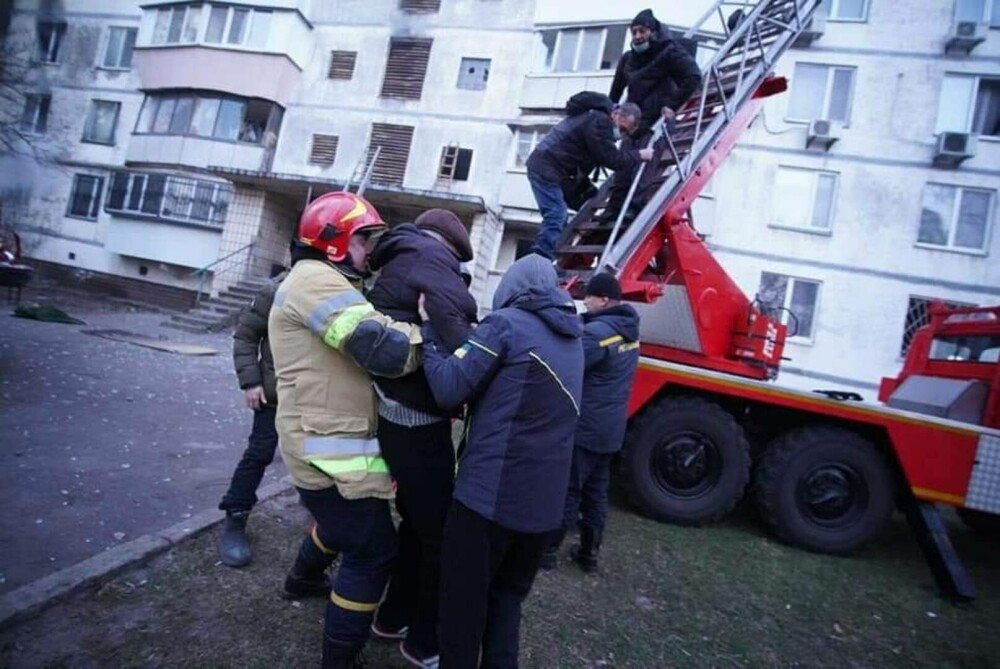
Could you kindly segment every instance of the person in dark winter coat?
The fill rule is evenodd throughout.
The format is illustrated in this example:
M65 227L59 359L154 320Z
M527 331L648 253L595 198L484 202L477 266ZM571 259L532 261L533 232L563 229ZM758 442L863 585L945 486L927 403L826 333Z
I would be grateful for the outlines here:
M621 291L618 282L611 274L601 273L594 276L586 285L583 345L585 357L583 395L580 418L576 429L570 479L566 497L563 530L579 525L581 542L571 548L571 558L588 573L597 570L597 560L607 516L607 499L611 459L622 447L627 421L627 405L639 357L639 316L630 305L620 303ZM562 537L561 533L543 558L543 568L554 569Z
M558 239L567 222L568 209L566 191L597 166L618 170L630 169L643 160L649 160L654 153L648 149L619 150L616 145L615 129L626 135L638 128L640 109L634 105L625 105L612 111L610 100L605 99L604 108L590 109L568 117L552 128L526 161L528 179L543 219L531 252L551 259Z
M233 337L233 360L240 387L244 392L247 407L254 412L253 425L246 448L232 476L229 487L218 507L227 514L218 538L218 548L222 562L231 567L243 567L251 561L252 554L246 534L246 524L250 512L257 501L256 492L267 467L273 460L278 441L275 425L277 398L274 365L268 340L267 321L277 287L288 272L276 276L263 285L254 299L240 311Z
M470 667L517 667L521 603L530 591L542 554L561 524L582 384L583 353L580 341L582 326L568 294L556 287L557 277L551 262L533 253L511 265L495 292L492 310L460 349L450 355L429 325L424 327L424 369L436 402L450 409L471 402L464 447L460 454L453 502L446 523L443 549L440 634L442 669L462 669Z
M650 9L644 9L633 19L630 28L632 38L630 50L620 57L610 91L610 100L619 102L627 89L626 101L637 105L642 109L640 127L623 141L622 149L633 150L648 143L652 127L661 116L669 123L675 114L701 85L702 75L696 60L683 44L669 37ZM620 211L636 171L635 166L616 171L609 203L601 220L614 220ZM655 178L654 170L647 169L643 180L646 185ZM655 147L658 156L666 146L662 142Z
M387 593L372 624L372 634L383 639L400 639L400 650L413 664L432 664L438 653L439 570L443 529L452 494L455 459L451 433L452 408L441 409L436 402L421 369L399 379L378 379L375 387L379 397L379 440L382 453L397 484L396 505L402 520L398 529L399 545ZM376 309L399 322L420 323L418 300L424 294L429 320L446 352L454 351L468 339L471 323L477 320L477 307L461 274L461 263L471 261L473 254L467 230L456 215L443 209L432 209L420 215L413 224L397 225L384 235L369 259L369 268L381 274L367 296Z

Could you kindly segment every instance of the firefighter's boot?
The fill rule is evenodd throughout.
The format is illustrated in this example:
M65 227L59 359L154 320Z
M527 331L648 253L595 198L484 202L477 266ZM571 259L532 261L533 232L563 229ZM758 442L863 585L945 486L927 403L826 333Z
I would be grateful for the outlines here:
M558 554L565 536L565 530L560 530L546 549L542 556L539 564L539 568L544 571L550 571L555 569L558 565Z
M244 567L250 563L252 555L246 532L246 525L250 511L227 511L226 517L221 529L217 540L220 557L223 563L234 568Z
M287 599L297 599L313 597L329 597L331 587L326 570L337 557L336 553L319 545L315 527L312 532L302 539L297 557L285 581L283 597Z
M585 573L592 574L598 572L598 556L601 543L601 531L595 529L586 525L581 525L580 530L580 543L571 547L570 552L571 559L578 564Z
M349 644L332 638L324 633L324 639L322 659L322 669L362 669L367 666L363 651L363 644Z

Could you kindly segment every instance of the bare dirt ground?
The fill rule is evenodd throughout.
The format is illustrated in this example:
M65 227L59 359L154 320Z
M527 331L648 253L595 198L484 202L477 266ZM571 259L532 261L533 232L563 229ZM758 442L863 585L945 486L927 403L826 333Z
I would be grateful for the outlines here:
M526 668L671 667L927 667L986 668L1000 666L1000 642L995 621L1000 620L1000 565L995 557L999 544L978 539L953 521L953 539L980 591L976 604L956 608L934 595L930 576L909 530L899 516L880 539L852 559L814 555L782 545L768 537L752 512L744 508L723 524L698 530L664 525L645 519L618 504L612 510L601 576L585 576L565 560L556 572L540 575L526 605L522 632L521 665ZM324 602L288 603L277 594L308 518L291 494L266 502L250 521L256 559L246 570L231 570L217 563L213 529L143 566L45 612L42 616L0 634L0 666L24 667L318 667ZM372 641L367 652L371 668L404 668L394 646Z

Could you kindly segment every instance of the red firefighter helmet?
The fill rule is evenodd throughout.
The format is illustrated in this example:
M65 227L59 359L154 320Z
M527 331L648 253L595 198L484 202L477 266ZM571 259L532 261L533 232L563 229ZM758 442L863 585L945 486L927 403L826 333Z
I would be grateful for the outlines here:
M364 199L354 194L346 192L329 192L317 198L307 205L299 221L297 236L299 242L324 252L331 261L338 262L347 258L350 237L362 230L384 228L385 224L374 207Z

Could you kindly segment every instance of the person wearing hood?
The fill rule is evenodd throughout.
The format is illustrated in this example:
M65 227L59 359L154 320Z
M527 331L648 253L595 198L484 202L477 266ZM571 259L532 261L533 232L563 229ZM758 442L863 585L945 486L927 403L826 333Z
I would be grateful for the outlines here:
M577 424L570 478L565 503L563 532L578 524L581 542L570 549L571 558L588 574L597 570L597 560L607 516L607 500L611 460L622 447L627 421L627 405L639 357L639 316L632 306L621 303L621 291L619 283L612 274L600 273L592 277L585 289L585 304L583 344L585 358L583 394L580 419ZM562 536L561 532L543 557L542 568L549 569L555 568Z
M378 378L374 387L378 395L379 443L396 485L395 504L401 518L397 533L399 545L386 595L370 628L374 636L387 640L399 640L401 654L415 666L432 666L438 652L437 623L441 543L446 515L451 501L455 462L450 420L455 411L438 407L421 369L397 379ZM419 324L418 298L424 294L429 320L448 354L463 344L471 331L470 324L477 319L477 306L462 277L460 263L472 260L473 252L467 230L455 213L441 209L431 209L418 216L413 223L394 226L379 242L369 259L369 268L381 273L367 296L376 309L396 321Z
M637 13L630 26L631 41L630 48L619 60L609 94L612 101L620 102L627 89L626 101L638 105L641 110L640 129L624 138L622 150L634 150L648 143L652 127L661 116L668 123L702 83L702 73L692 53L687 48L688 44L670 38L650 8ZM614 221L623 205L637 168L633 167L615 171L610 200L600 220ZM656 178L655 170L647 169L644 174L643 187ZM665 143L661 141L655 148L657 156L665 149Z
M517 666L521 605L530 590L542 556L561 526L583 379L582 326L569 295L557 287L557 275L550 261L532 253L511 265L494 293L493 310L454 354L442 344L432 325L424 324L424 371L437 404L450 409L469 401L466 435L460 452L453 500L446 523L442 553L440 628L440 668L461 669L479 666L501 668Z

